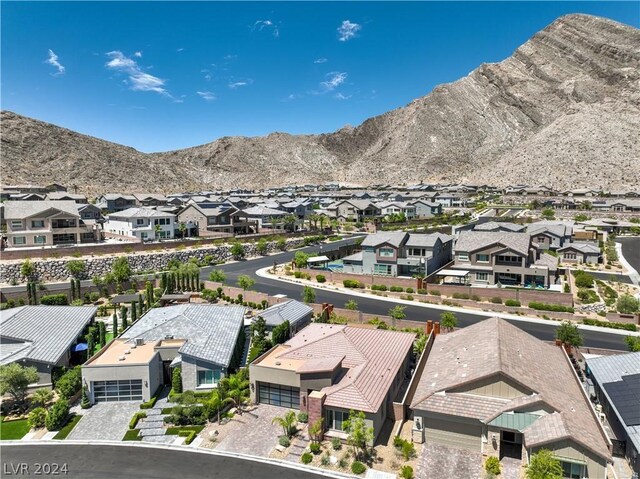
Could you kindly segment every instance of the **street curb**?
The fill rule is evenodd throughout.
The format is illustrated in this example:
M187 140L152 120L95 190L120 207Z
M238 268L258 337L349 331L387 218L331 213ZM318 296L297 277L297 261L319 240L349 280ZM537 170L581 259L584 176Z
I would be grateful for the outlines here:
M7 446L39 445L44 446L63 446L70 445L131 447L157 449L204 454L221 457L230 457L255 462L279 466L327 477L339 479L344 479L358 477L353 475L324 470L322 469L290 462L279 459L274 459L240 453L224 451L216 451L215 449L195 448L190 446L147 443L137 443L134 441L107 441L93 440L89 441L69 440L60 441L16 440L9 440L2 443L3 449Z
M310 286L316 289L323 289L329 291L354 297L360 297L401 304L409 306L416 306L431 309L456 312L462 313L475 314L489 318L496 317L517 321L540 324L551 324L560 325L562 321L541 319L526 316L514 315L497 312L490 312L479 310L474 310L458 307L436 304L429 304L413 301L403 300L398 298L382 297L353 290L344 288L324 286L319 284L308 283L293 279L274 276L267 272L271 267L267 267L256 271L257 276L277 281L286 282L306 286ZM604 328L590 325L578 324L579 329L599 332L603 332L626 336L640 336L640 332L635 332L610 328Z

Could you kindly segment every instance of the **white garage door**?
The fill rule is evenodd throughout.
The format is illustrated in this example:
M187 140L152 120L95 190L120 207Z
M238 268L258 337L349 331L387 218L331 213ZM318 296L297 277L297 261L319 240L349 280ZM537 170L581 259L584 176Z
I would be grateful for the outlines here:
M112 402L119 401L142 400L142 379L138 380L125 380L103 381L92 381L91 384L95 402Z
M481 450L481 437L482 429L481 425L464 424L438 419L426 418L425 431L425 440L427 444L441 445L477 451Z

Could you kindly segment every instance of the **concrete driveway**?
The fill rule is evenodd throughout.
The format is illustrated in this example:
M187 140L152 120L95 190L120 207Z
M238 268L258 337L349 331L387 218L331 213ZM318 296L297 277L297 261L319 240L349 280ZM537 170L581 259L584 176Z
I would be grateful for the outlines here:
M140 402L134 401L127 401L125 402L110 402L98 403L89 409L83 411L83 417L74 428L67 438L71 440L113 440L120 441L128 429L128 425L134 413L139 410Z
M280 426L272 424L273 417L284 415L289 409L264 404L260 404L251 411L246 411L240 416L236 414L225 427L229 428L219 443L215 443L214 449L218 451L236 452L267 457L278 442L278 436L282 434L282 430Z
M423 479L447 479L451 478L482 479L482 454L478 451L473 451L437 445L429 445L425 444L421 454L417 461L417 466L416 477Z

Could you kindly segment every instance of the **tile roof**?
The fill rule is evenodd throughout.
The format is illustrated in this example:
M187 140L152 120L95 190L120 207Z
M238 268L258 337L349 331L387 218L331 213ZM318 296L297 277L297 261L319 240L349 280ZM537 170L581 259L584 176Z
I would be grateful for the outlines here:
M459 236L455 246L455 251L472 252L495 244L499 244L523 255L527 255L531 244L531 237L529 233L509 232L497 232L475 231L462 231Z
M176 216L170 213L147 207L133 207L121 211L109 214L108 217L109 219L124 218L138 218L161 217L167 217Z
M312 323L287 342L288 349L278 356L287 359L310 360L343 357L342 364L348 371L339 382L322 390L327 396L324 405L368 412L377 412L391 387L395 378L403 364L406 356L412 347L415 335L410 333L316 323Z
M75 201L69 200L44 200L40 201L8 201L4 203L4 218L7 220L28 218L45 212L52 209L77 217L79 217L78 209L79 205Z
M290 300L288 301L276 304L262 311L259 315L262 316L268 326L276 326L281 324L286 321L289 321L291 327L313 313L313 308L303 303L296 300Z
M450 241L454 238L450 236L445 234L440 233L422 234L411 233L404 246L411 247L433 247L439 239L443 243Z
M593 411L561 348L542 342L513 325L499 318L491 318L454 332L437 336L411 403L411 409L430 411L432 402L437 411L440 403L438 393L451 391L483 379L501 375L520 385L522 390L530 392L512 401L511 405L496 409L493 415L483 417L478 414L477 418L484 422L492 420L498 413L516 409L528 402L542 402L561 415L569 437L602 457L609 458L607 442ZM541 432L536 431L538 420L525 432L525 444L529 447L530 441L538 441L548 436L545 429ZM547 427L544 421L540 427ZM465 394L464 398L469 398L470 394Z
M97 308L86 306L24 306L0 311L0 338L16 340L25 347L2 344L0 356L3 364L24 358L34 361L53 364L57 363L60 358L74 343L85 327L95 315Z
M553 235L561 238L565 236L570 236L572 232L572 225L568 223L560 222L540 222L536 223L533 223L527 226L527 232L534 235L547 232Z
M250 216L282 216L287 215L287 212L280 210L263 206L255 206L243 209L242 212Z
M500 222L490 221L482 224L478 224L472 229L475 231L492 231L507 230L513 232L521 232L525 230L525 226L518 224L511 223L507 222Z
M362 241L361 246L372 246L374 247L382 244L387 243L398 248L402 245L409 233L403 232L395 231L393 232L381 232L370 234Z
M535 261L534 265L543 266L547 267L549 270L553 271L557 270L558 258L551 255L547 253L542 253L539 259Z
M184 304L151 309L122 334L122 338L129 339L142 338L146 340L160 340L172 335L176 339L184 339L188 341L179 349L180 353L227 367L231 360L241 327L243 327L245 308L241 306L198 304Z
M579 242L571 243L563 247L558 249L558 251L576 250L582 253L596 254L600 254L600 249L598 245L593 243Z

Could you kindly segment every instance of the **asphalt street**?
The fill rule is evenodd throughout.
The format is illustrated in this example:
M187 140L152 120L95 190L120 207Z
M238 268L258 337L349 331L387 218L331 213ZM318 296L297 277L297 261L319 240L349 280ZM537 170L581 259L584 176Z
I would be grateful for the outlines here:
M319 479L328 476L303 470L280 466L272 463L260 462L234 457L200 453L184 450L122 445L84 445L59 443L37 444L20 445L2 445L2 477L64 477L74 479L192 479L212 478L229 479L266 479L270 478L289 479Z
M616 237L616 242L622 244L622 251L624 257L636 271L640 273L640 237Z
M254 278L256 282L252 289L272 295L283 294L292 299L301 299L303 286L256 276L255 271L273 265L274 261L280 264L290 261L294 257L295 251L288 251L280 254L226 264L202 269L201 278L208 279L209 272L214 268L221 269L227 274L226 284L235 285L238 275L248 275ZM585 346L589 347L610 349L627 350L624 340L624 336L603 331L582 330ZM386 315L390 308L398 304L380 297L372 298L355 297L359 310L365 313L381 315ZM514 320L508 320L525 331L542 340L550 341L554 339L556 326L550 323L532 323ZM419 306L407 305L405 312L408 320L423 322L430 320L438 320L442 310ZM325 302L333 304L337 307L341 307L350 299L350 295L322 289L316 289L316 302L321 303ZM460 327L465 327L487 318L486 316L470 313L456 313ZM354 240L347 240L323 246L323 254L343 243ZM319 246L313 246L302 249L306 252L318 252Z

